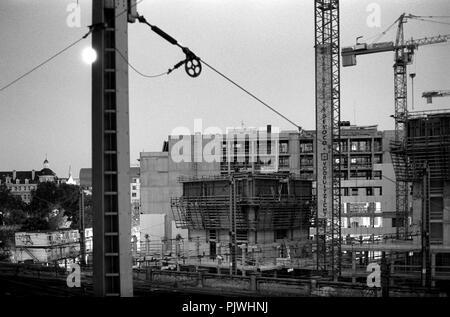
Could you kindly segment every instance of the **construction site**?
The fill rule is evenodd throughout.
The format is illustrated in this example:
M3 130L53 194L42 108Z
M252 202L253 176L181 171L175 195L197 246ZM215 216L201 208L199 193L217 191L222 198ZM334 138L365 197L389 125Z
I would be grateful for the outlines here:
M90 33L99 61L92 64L92 172L93 238L86 255L85 231L66 232L68 241L57 243L50 237L59 233L19 232L16 236L15 261L0 264L1 278L24 276L28 273L32 278L64 281L68 264L81 264L83 291L65 290L64 296L144 296L154 288L183 291L187 294L218 292L240 296L385 297L448 297L450 293L450 108L416 112L408 94L409 77L413 83L415 74L408 70L419 47L429 46L431 50L449 49L438 45L450 42L450 34L431 34L424 38L405 38L405 28L416 20L437 18L403 13L380 37L392 30L396 36L389 41L359 42L341 44L340 0L314 0L314 29L315 91L315 130L305 130L215 69L139 13L137 1L93 1ZM269 123L264 129L240 127L225 133L187 133L169 136L160 152L140 152L140 237L131 239L129 162L130 152L128 89L127 25L136 22L140 23L183 52L186 58L167 73L183 66L188 76L194 78L202 74L202 66L214 71L273 111L278 116L296 126L295 130L274 131ZM393 54L392 112L395 130L379 130L377 125L361 126L343 120L341 113L341 91L352 87L341 87L341 72L357 65L357 59L378 53ZM450 97L450 90L423 91L423 97L429 105L436 98ZM206 146L213 146L215 160L204 161ZM30 241L42 235L44 240L31 246ZM186 151L182 146L192 146L193 150ZM58 284L51 292L64 287ZM174 158L174 152L184 159Z

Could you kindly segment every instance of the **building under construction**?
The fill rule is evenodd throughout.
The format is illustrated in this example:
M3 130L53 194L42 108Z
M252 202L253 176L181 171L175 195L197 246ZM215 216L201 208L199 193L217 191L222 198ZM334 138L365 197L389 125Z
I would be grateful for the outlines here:
M242 270L247 266L260 269L271 269L285 265L289 266L292 259L307 258L310 254L310 244L308 240L312 202L312 181L297 178L287 174L277 174L233 173L235 174L198 178L180 178L183 188L182 197L172 198L171 203L173 214L178 227L189 229L189 236L193 241L197 241L196 246L199 257L204 257L203 263L211 260L220 259L224 266Z
M405 148L405 153L407 157L410 171L409 175L413 185L412 225L422 223L424 233L429 232L426 238L431 245L437 245L450 246L450 128L450 111L432 111L430 112L416 112L410 114L407 124L407 132Z

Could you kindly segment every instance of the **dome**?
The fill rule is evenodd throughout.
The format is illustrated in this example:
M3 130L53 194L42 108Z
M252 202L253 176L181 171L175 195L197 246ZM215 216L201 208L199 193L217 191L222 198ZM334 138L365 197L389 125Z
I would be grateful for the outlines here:
M47 168L43 168L40 172L40 176L54 176L56 175L51 169Z

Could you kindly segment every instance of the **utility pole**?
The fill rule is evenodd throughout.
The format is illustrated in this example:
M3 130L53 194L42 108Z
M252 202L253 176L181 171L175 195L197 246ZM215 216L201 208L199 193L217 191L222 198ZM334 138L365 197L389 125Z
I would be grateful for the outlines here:
M137 17L135 0L97 0L92 2L92 23L94 27L92 35L92 48L97 52L98 58L92 65L92 166L94 242L93 250L94 260L93 272L94 292L95 296L119 296L126 297L133 296L131 243L131 229L129 171L130 164L128 84L128 64L126 60L128 55L128 22L133 22Z
M79 224L80 244L80 265L83 266L87 263L85 263L86 254L85 235L84 212L85 207L84 200L84 192L83 187L80 186L79 208Z

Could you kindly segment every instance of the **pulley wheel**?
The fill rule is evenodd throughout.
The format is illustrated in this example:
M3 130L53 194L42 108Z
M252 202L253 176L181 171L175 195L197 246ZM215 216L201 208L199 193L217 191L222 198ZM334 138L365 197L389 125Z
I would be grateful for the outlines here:
M194 78L199 76L202 70L202 66L200 61L198 58L194 57L189 59L188 59L185 64L185 70L186 72L189 76Z

